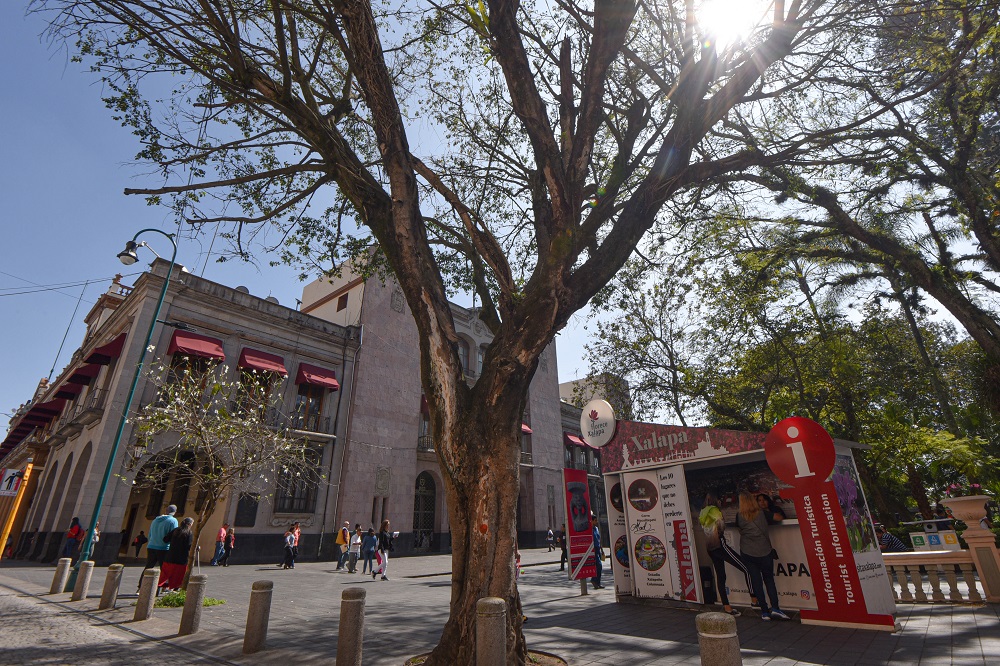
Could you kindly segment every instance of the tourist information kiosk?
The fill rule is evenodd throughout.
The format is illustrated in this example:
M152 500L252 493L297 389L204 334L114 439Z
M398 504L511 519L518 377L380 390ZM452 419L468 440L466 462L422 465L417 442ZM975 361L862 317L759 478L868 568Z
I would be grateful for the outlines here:
M709 494L719 498L729 544L739 551L739 535L734 526L740 491L769 495L788 518L768 529L776 553L775 576L782 609L800 611L801 622L893 631L895 602L851 451L857 444L834 442L822 427L809 419L794 417L780 422L767 434L611 420L590 428L591 416L607 414L606 402L597 409L585 407L580 421L583 434L600 430L604 433L589 444L601 447L601 465L606 487L615 588L619 598L634 597L702 604L716 601L715 579L698 516ZM749 587L741 572L727 564L727 592L733 604L749 606Z

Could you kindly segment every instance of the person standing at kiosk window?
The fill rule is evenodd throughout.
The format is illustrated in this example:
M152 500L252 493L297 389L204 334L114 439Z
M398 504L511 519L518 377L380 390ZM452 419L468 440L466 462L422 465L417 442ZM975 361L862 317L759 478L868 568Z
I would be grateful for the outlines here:
M739 511L736 518L736 524L740 534L740 555L749 571L754 595L760 603L762 621L774 619L787 620L791 618L780 610L773 570L773 564L776 554L769 538L767 518L758 505L755 497L748 492L743 492L739 499ZM767 603L769 599L770 609Z
M718 498L710 492L705 499L705 505L699 516L699 521L702 526L706 536L706 548L713 565L716 577L718 594L726 613L736 616L740 615L739 611L732 608L728 596L725 564L728 562L742 572L746 578L748 590L752 595L754 591L749 571L739 556L726 541L725 534L725 524L721 510L718 505Z

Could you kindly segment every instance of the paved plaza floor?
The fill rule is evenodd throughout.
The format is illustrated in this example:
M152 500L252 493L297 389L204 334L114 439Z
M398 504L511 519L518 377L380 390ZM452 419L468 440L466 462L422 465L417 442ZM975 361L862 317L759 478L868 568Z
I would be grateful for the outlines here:
M330 664L336 653L341 591L350 586L367 589L363 664L400 666L409 657L432 649L447 618L450 589L450 556L435 555L390 560L389 582L336 571L332 563L299 563L293 571L259 565L201 568L209 575L207 596L226 599L226 605L204 608L200 633L177 638L181 609L157 609L150 621L131 623L141 566L126 567L117 610L96 611L106 569L95 569L88 599L70 603L68 594L47 595L55 567L12 561L0 561L0 664L142 664L156 662L175 664ZM518 586L529 622L524 626L529 648L558 654L574 666L604 665L653 666L700 663L693 611L616 603L611 585L581 597L579 583L569 581L558 570L558 554L541 549L521 551L525 569ZM866 664L1000 665L1000 606L906 605L897 606L901 630L893 634L802 625L798 621L765 623L748 611L737 620L745 665L835 664L844 666ZM248 657L240 654L251 586L255 580L273 580L274 591L266 651Z

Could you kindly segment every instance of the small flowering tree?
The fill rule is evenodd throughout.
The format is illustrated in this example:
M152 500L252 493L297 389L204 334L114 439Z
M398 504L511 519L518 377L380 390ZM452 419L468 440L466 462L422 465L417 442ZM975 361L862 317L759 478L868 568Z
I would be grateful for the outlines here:
M283 426L285 420L278 409L277 389L283 379L272 372L241 371L238 381L229 380L227 366L193 360L168 367L158 365L151 368L149 375L158 388L158 399L141 408L132 421L136 445L130 454L129 464L132 469L142 466L133 483L140 486L164 488L171 477L197 490L194 543L198 543L202 530L221 500L228 494L247 489L324 483L318 453L306 439L294 436ZM196 551L193 547L188 557L188 571L183 584L186 589Z

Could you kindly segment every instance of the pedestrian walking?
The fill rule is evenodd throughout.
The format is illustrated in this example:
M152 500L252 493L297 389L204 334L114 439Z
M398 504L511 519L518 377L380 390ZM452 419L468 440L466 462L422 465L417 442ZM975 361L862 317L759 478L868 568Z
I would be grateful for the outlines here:
M727 577L725 566L727 562L744 573L748 591L752 593L753 589L749 571L734 549L728 543L725 536L725 522L715 494L711 493L705 497L705 505L699 516L699 521L706 536L706 546L708 554L713 564L719 596L725 612L738 617L740 613L731 606L728 596Z
M285 553L284 560L281 566L284 569L294 569L295 559L295 538L293 529L291 526L284 534L284 549Z
M343 570L345 561L348 559L349 546L351 538L350 531L350 522L345 520L342 526L339 530L336 541L338 549L338 561L336 570Z
M72 558L79 544L82 540L84 532L78 517L73 517L69 528L66 533L66 542L63 548L62 557L67 557Z
M220 566L227 567L229 559L235 546L235 529L232 527L228 527L226 535L223 544L223 554L218 563Z
M550 526L547 530L546 540L548 548L548 552L553 551L555 546L554 541L554 535L553 531Z
M218 566L223 555L225 542L229 525L228 523L223 523L216 535L215 552L209 566Z
M348 553L349 558L348 563L348 573L356 573L356 565L360 556L362 540L362 533L360 525L356 525L354 533L351 535Z
M594 548L595 575L591 578L594 589L605 589L601 583L604 555L602 544L602 540L598 522L595 514L591 513L590 518Z
M377 537L373 528L369 528L368 532L362 537L361 550L361 555L363 559L363 574L372 573L374 579L374 558L378 542Z
M301 532L300 525L299 521L295 521L292 525L291 529L293 536L294 540L293 547L293 555L294 559L297 559L299 554L299 543Z
M193 518L188 517L183 519L179 526L166 535L165 540L170 546L164 557L160 576L159 589L169 591L175 591L183 588L185 575L188 567L188 560L193 541L193 536L192 526L194 522Z
M387 519L382 522L378 536L378 545L376 553L377 565L376 570L372 571L373 580L379 572L381 574L381 580L388 581L387 570L389 557L389 553L394 550L394 535L389 530L391 522Z
M146 544L148 540L143 531L141 530L137 536L132 540L132 545L135 550L135 557L138 558L139 557L141 548Z
M778 557L769 539L767 518L764 511L760 509L755 497L747 492L743 492L739 499L739 511L736 518L736 525L740 532L740 550L741 558L749 571L752 585L753 594L759 602L762 620L767 621L774 619L786 620L791 618L779 609L779 600L773 572L773 562Z
M147 544L147 558L143 571L156 567L161 567L161 577L162 575L162 566L170 545L164 538L178 527L178 522L174 515L178 508L172 504L167 507L166 513L155 518L150 525L150 532ZM140 584L142 578L140 574Z
M563 523L557 535L558 544L561 552L560 561L560 571L564 571L568 559L566 525Z

